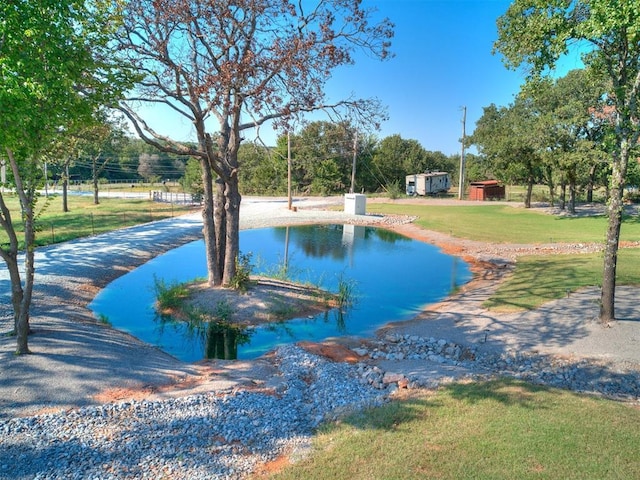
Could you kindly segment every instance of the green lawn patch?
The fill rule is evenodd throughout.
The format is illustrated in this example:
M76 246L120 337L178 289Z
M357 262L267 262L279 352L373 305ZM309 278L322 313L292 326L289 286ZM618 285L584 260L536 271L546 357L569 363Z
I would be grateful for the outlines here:
M36 247L94 235L121 228L163 219L193 211L192 207L188 206L150 201L145 199L107 198L101 198L98 205L93 204L93 197L86 196L70 195L68 199L69 212L62 212L62 197L58 195L50 195L48 202L42 196L38 201L35 211L39 212L37 222ZM18 232L22 233L22 225L17 197L10 195L4 194L5 201L8 205ZM0 230L0 244L6 244L8 239L4 230Z
M546 302L564 297L567 293L575 291L583 287L600 286L602 281L603 259L602 254L578 254L574 255L558 255L530 256L518 257L514 274L505 280L491 298L483 304L486 308L504 311L530 310L538 307ZM617 274L617 285L640 285L640 248L624 248L619 251Z
M367 206L368 213L380 213L410 215L418 217L415 224L425 229L436 231L458 237L480 241L498 243L536 244L549 243L579 243L604 242L606 233L607 220L606 216L576 217L554 216L535 211L499 204L483 204L476 206L447 206L415 204L372 203ZM640 240L640 220L636 216L625 218L621 234L621 240Z
M424 393L416 397L350 416L340 423L326 426L316 437L313 455L269 478L284 479L399 479L616 479L640 478L640 458L636 452L640 439L640 410L624 404L510 380L479 383L450 385L433 394Z

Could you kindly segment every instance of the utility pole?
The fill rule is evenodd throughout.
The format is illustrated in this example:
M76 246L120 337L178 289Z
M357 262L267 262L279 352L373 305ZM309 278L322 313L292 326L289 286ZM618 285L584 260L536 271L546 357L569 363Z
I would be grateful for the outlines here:
M287 155L288 177L287 181L288 201L288 209L291 210L292 208L291 184L291 150L290 135L290 131L287 131Z
M352 165L351 181L350 192L348 192L352 194L354 193L355 183L356 163L357 153L357 148L358 134L357 129L354 134L353 156Z
M464 188L465 158L465 152L466 130L466 106L464 106L463 109L462 127L461 150L460 162L459 177L459 188L458 199L461 200L463 199Z

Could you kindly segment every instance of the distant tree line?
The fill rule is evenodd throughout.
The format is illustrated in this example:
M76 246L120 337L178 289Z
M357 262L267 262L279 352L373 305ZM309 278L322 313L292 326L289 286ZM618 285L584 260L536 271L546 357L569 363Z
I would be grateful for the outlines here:
M459 155L448 156L441 152L428 151L416 140L402 138L398 133L379 140L374 136L359 134L350 124L317 121L290 135L292 174L292 192L306 195L327 195L344 193L350 190L354 155L356 160L354 192L379 192L397 195L404 191L405 175L430 171L445 171L456 177L459 163ZM96 161L101 167L97 181L141 181L155 183L162 181L179 181L186 192L202 193L201 169L196 159L159 151L143 141L120 132L99 140L100 144L78 152L68 164L70 182L92 182ZM287 194L288 157L287 136L280 136L275 146L268 147L250 142L242 143L238 155L242 168L239 174L242 194L283 195ZM59 180L64 174L64 162L52 159L48 168L50 180Z
M289 142L290 147L292 190L296 194L313 195L326 195L344 193L350 191L352 171L355 157L355 174L354 191L370 193L379 192L393 194L404 192L405 175L430 171L445 171L455 175L459 160L457 156L448 156L441 152L428 151L416 140L404 139L399 135L392 135L379 140L375 136L361 134L348 124L318 121L309 124L299 132L290 135ZM242 166L240 174L240 184L244 194L285 194L287 190L288 168L288 144L286 136L281 136L274 148L262 148L252 144L242 144L239 154Z

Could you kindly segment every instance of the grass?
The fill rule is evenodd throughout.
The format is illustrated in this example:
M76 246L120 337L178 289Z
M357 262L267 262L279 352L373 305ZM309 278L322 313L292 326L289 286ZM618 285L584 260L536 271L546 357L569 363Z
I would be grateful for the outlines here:
M475 206L451 206L371 203L367 208L370 213L385 213L417 216L416 225L428 230L432 230L458 237L485 242L526 244L567 242L578 243L604 242L606 232L607 220L605 216L583 217L560 217L500 204L486 204ZM621 240L636 240L640 238L640 220L636 217L626 217L622 228Z
M418 217L415 223L420 227L468 239L496 243L536 244L543 243L603 243L608 222L605 216L585 217L558 217L507 205L484 204L476 206L445 206L412 204L373 204L369 208L370 212L413 215ZM603 258L601 254L578 254L574 255L538 255L518 258L513 275L503 282L493 296L484 304L486 308L503 311L516 311L536 308L548 301L560 298L583 287L599 286L602 282ZM640 285L640 248L624 248L619 251L617 285ZM636 217L625 217L621 232L621 241L637 241L640 237L640 220Z
M559 255L527 256L518 258L514 275L506 279L490 299L483 305L487 308L502 311L513 311L534 309L546 302L560 298L583 287L596 286L601 285L603 265L603 254L577 254L575 255ZM640 285L640 248L626 248L620 250L618 256L617 285Z
M100 198L100 204L94 205L92 197L71 195L67 198L70 212L62 212L62 197L58 195L50 195L48 204L42 209L46 202L44 198L39 199L36 210L40 212L37 221L36 247L94 235L121 228L163 219L193 211L192 207L149 201L151 200L114 198ZM22 223L20 217L20 210L17 197L4 193L4 198L10 210L18 232L22 234ZM0 244L6 244L8 240L4 230L0 230Z
M637 446L640 441L640 410L624 404L510 380L450 385L434 393L423 392L408 399L349 416L339 423L324 426L316 437L312 455L269 477L275 479L395 479L583 479L587 478L610 479L640 478L640 460L637 454Z

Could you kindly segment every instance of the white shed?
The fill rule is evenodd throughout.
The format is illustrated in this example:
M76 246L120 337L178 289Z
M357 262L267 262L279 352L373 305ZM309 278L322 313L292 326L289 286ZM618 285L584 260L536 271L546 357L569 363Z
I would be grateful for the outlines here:
M406 176L406 195L432 195L448 191L451 185L450 175L446 172L428 172L430 173L425 173L409 175Z

